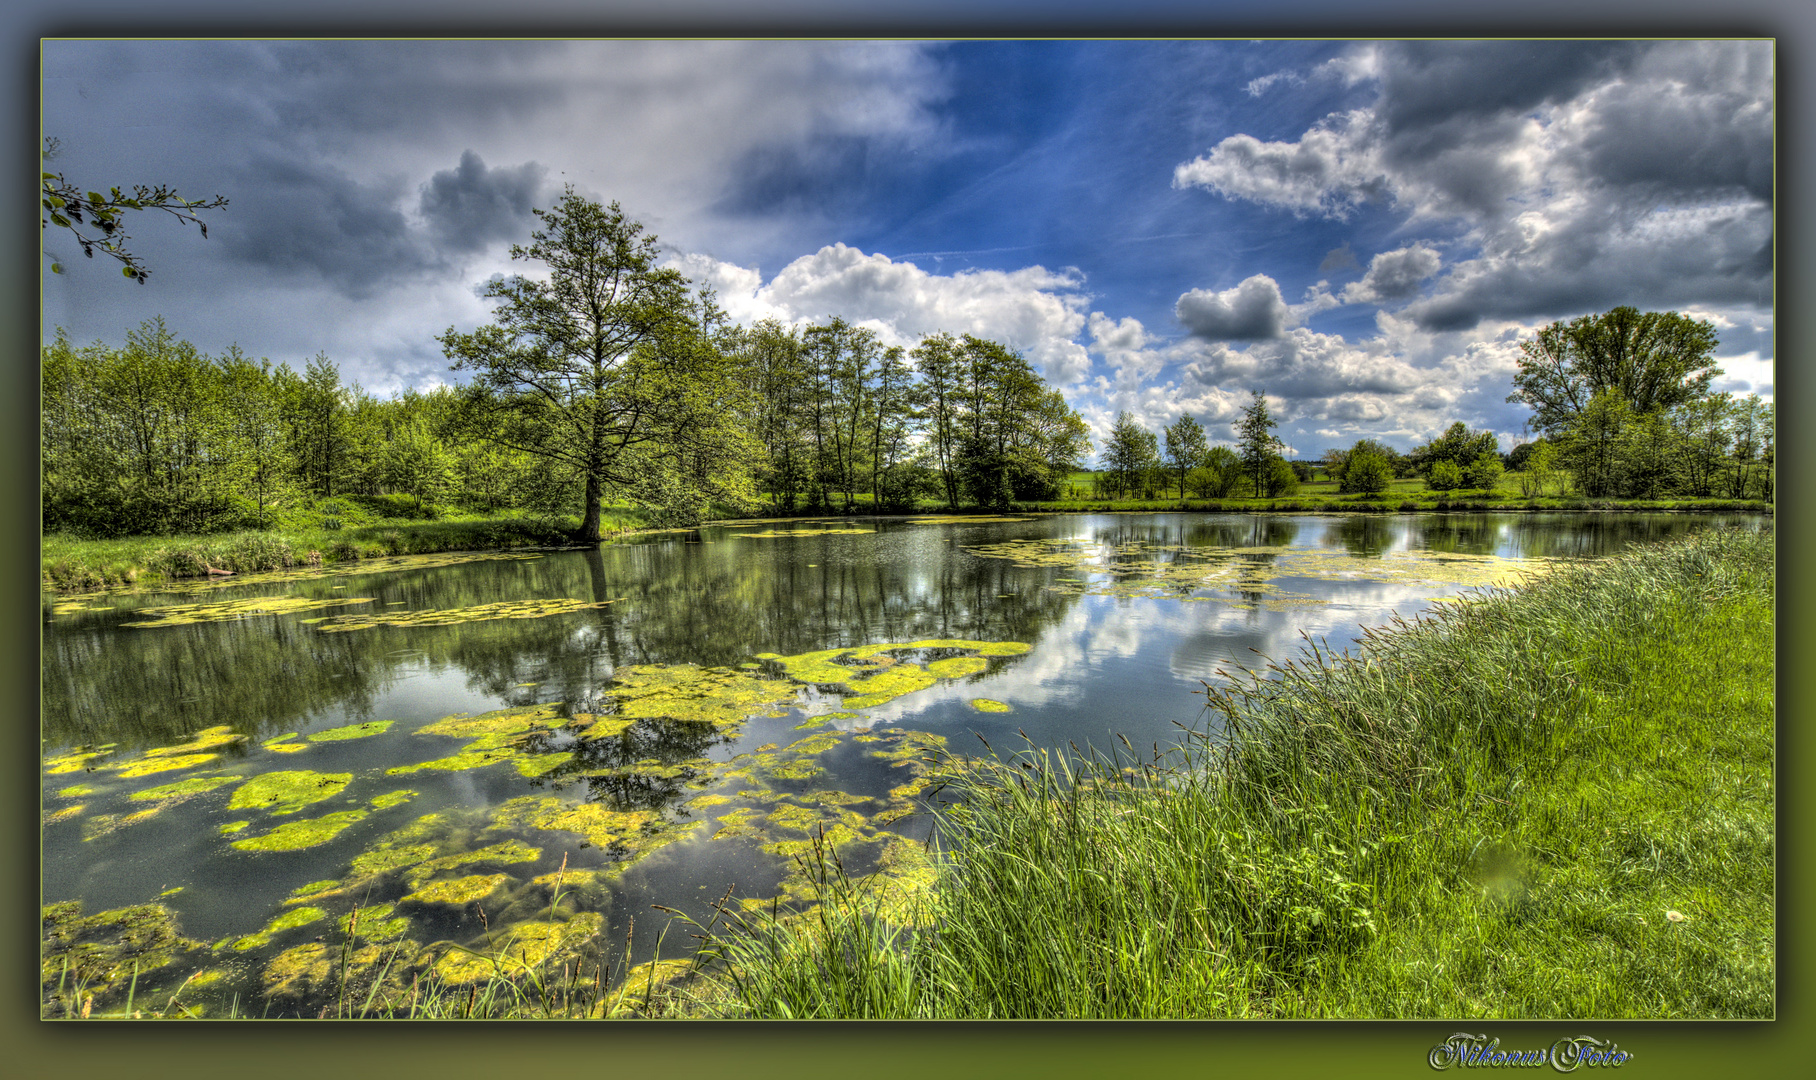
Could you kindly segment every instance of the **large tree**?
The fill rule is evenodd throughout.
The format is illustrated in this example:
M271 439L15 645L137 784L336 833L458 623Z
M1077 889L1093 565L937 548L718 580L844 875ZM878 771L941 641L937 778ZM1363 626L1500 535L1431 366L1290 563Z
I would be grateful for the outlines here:
M1260 496L1267 487L1267 474L1271 467L1272 461L1284 444L1271 433L1278 423L1270 416L1264 392L1256 389L1250 404L1244 408L1242 416L1235 425L1243 466L1253 482L1255 496Z
M1186 477L1190 470L1198 467L1202 464L1208 449L1203 429L1190 415L1183 415L1174 424L1164 429L1166 461L1176 475L1181 499L1185 496Z
M1712 354L1719 341L1712 324L1671 312L1646 312L1623 306L1600 315L1583 316L1569 322L1554 322L1520 345L1522 355L1508 402L1526 404L1534 411L1528 426L1545 435L1560 433L1577 421L1598 394L1610 393L1634 416L1669 410L1707 394L1720 369L1713 366Z
M601 500L610 486L662 503L712 487L747 488L745 443L724 430L744 410L727 407L735 392L724 357L709 338L716 315L709 297L696 297L678 271L657 267L657 241L619 209L582 198L569 186L553 209L534 211L541 224L527 246L512 246L512 259L538 262L547 268L547 279L517 276L492 282L485 295L498 301L494 323L467 334L451 329L439 338L455 369L475 371L472 393L479 407L502 418L494 439L568 467L584 486L582 540L601 539Z

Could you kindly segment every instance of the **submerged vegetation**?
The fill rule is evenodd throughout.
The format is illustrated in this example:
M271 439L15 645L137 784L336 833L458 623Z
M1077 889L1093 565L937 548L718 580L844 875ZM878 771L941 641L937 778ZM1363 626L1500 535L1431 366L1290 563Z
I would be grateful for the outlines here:
M1522 589L1442 607L1430 618L1371 634L1359 659L1316 649L1229 688L1207 687L1212 723L1176 751L1152 757L1065 759L1031 751L1006 760L948 759L938 774L947 804L937 878L911 918L888 919L866 904L870 886L823 861L814 884L826 897L812 918L754 910L709 931L704 982L690 999L700 1012L759 1017L1771 1017L1774 998L1772 536L1715 531L1555 573Z

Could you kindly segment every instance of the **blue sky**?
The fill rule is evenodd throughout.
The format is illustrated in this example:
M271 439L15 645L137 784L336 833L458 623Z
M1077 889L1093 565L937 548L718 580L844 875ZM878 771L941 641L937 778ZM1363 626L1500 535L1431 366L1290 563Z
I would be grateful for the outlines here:
M1688 312L1719 326L1724 389L1772 393L1772 49L1766 42L316 42L45 42L42 129L64 144L53 166L84 187L167 181L189 196L227 195L205 242L173 221L134 222L133 243L154 269L144 287L46 233L69 273L44 276L44 334L113 342L154 314L211 353L229 346L296 365L321 352L374 393L453 379L433 336L486 321L485 279L524 268L506 255L565 184L622 206L659 236L670 259L741 320L847 318L904 345L938 329L998 339L1028 355L1102 434L1123 408L1155 430L1188 412L1221 439L1254 389L1267 391L1288 446L1305 457L1370 436L1407 449L1459 419L1516 440L1526 413L1505 403L1519 341L1543 324L1621 305Z

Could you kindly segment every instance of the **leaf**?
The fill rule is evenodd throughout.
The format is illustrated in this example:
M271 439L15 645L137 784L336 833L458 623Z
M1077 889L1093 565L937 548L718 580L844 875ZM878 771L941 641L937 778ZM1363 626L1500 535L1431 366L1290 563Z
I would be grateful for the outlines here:
M60 263L53 262L50 268L53 273L58 274L62 274L64 271Z
M70 221L62 215L53 211L50 216L54 224L64 227L70 227Z
M123 275L129 278L135 277L134 269L130 266L123 266L122 271Z

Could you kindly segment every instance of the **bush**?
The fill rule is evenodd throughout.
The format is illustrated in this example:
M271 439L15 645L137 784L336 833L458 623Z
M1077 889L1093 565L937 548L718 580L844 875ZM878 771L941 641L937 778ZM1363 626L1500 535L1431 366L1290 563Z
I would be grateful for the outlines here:
M1299 478L1292 465L1283 458L1276 455L1269 464L1267 471L1264 476L1265 494L1271 498L1293 494L1299 486Z
M1484 450L1463 472L1463 479L1468 487L1491 491L1497 487L1503 473L1503 467L1498 455Z
M1346 462L1340 489L1341 493L1378 493L1387 490L1394 477L1392 465L1384 455L1367 450L1358 450L1350 455Z
M1449 491L1459 489L1463 484L1463 473L1454 462L1444 460L1433 464L1427 480L1428 487L1435 491Z

